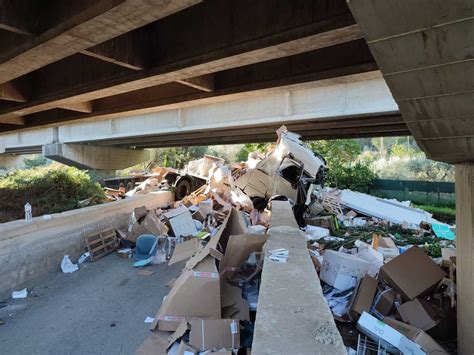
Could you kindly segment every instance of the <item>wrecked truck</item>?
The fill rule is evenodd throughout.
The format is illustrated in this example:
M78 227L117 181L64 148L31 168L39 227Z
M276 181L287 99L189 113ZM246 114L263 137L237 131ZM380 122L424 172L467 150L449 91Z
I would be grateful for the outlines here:
M323 187L327 168L325 159L305 146L298 134L289 131L283 126L277 130L278 139L274 149L261 159L253 168L249 168L235 180L235 186L244 192L255 203L259 200L260 205L265 206L270 199L290 199L293 203L295 216L300 226L304 225L304 213L313 199L312 192ZM210 176L209 171L213 163L224 164L223 159L206 155L201 159L190 163L182 173L174 180L176 199L180 200L198 188L206 184Z
M309 205L313 202L313 191L323 188L327 167L325 159L305 146L298 134L288 131L284 125L277 131L278 139L275 148L264 157L253 169L249 169L235 181L236 186L254 201L258 199L290 199L293 203L293 210L299 226L304 226L304 213Z

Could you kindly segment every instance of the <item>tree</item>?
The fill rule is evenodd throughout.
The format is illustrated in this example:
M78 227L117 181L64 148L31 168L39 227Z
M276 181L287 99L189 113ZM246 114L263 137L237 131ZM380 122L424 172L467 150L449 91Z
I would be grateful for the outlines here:
M357 140L349 139L341 139L339 140L331 140L309 141L308 144L313 151L323 156L326 160L328 168L326 183L331 186L343 189L349 189L358 191L367 192L373 180L377 177L370 169L368 165L356 160L361 153L361 147Z

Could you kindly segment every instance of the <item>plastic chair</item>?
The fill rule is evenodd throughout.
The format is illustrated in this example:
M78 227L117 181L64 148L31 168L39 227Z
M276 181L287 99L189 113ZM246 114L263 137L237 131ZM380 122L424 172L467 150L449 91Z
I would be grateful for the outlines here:
M155 235L140 235L136 241L136 246L134 256L135 260L144 260L149 258L155 255L157 251L158 239Z

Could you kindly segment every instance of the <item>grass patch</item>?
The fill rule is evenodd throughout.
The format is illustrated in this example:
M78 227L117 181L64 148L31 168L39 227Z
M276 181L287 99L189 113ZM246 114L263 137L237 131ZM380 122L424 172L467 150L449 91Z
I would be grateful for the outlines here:
M425 205L424 205L414 204L415 207L422 209L434 215L432 216L442 222L450 224L454 224L455 222L456 215L456 211L454 207L448 206Z

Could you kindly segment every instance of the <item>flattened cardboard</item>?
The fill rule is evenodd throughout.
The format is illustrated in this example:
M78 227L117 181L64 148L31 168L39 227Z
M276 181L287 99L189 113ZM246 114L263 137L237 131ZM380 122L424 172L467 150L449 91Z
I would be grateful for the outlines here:
M438 284L441 279L446 276L442 269L434 263L430 257L425 254L422 250L415 246L410 248L405 252L390 261L380 268L379 280L384 280L401 294L402 298L407 301L422 295Z
M242 265L250 253L261 251L264 244L268 239L269 235L267 234L245 234L243 235L230 235L228 241L226 251L219 265L219 271L221 274L225 273L232 274L236 269Z
M133 243L136 243L137 238L141 235L150 234L150 232L137 222L132 225L132 228L130 232L128 233L127 237L127 241L129 241Z
M425 301L417 298L413 300L405 303L399 306L397 310L399 314L403 321L424 331L427 331L437 325L441 319L441 315L437 314L433 307Z
M185 270L191 270L203 260L207 256L211 254L211 249L218 250L218 246L223 235L226 231L229 219L232 214L232 211L225 219L216 235L212 236L210 240L205 247L201 249L195 254L187 261L185 266Z
M189 258L196 253L199 249L200 244L197 238L193 238L189 240L181 243L176 244L176 246L172 256L170 260L169 261L168 265L171 265Z
M150 276L155 273L154 271L145 269L143 269L139 270L136 274L142 276Z
M196 355L198 354L198 350L183 341L181 341L181 342L178 349L177 355Z
M180 322L194 317L217 318L221 318L220 279L214 259L210 256L206 256L193 270L184 270L174 284L168 295L164 300L159 309L151 326L152 330L156 329L163 330L172 331L176 330Z
M249 310L249 306L247 301L242 297L242 291L239 287L231 286L227 281L222 280L221 285L221 304L223 308L227 308L228 316L225 318L229 318L243 320L250 320ZM238 311L233 313L233 310L228 307L232 307Z
M240 348L240 336L239 321L232 319L190 319L191 329L189 339L189 344L201 351L212 349L236 349Z
M422 330L408 324L407 324L388 317L384 319L384 322L402 334L422 347L426 354L447 355L450 354L443 349L435 340Z
M156 236L160 236L165 235L168 233L168 227L162 222L159 219L154 213L148 213L144 219L141 223L141 226L147 230L152 234Z
M167 348L171 347L173 344L174 343L186 333L189 328L189 326L188 322L184 321L182 321L179 325L175 332L169 336L167 340L168 342Z
M159 331L155 331L157 332L152 332L150 336L145 340L135 352L135 355L151 355L149 354L158 355L167 355L167 347L168 343L167 339L170 333Z
M349 316L352 321L356 321L364 311L369 313L371 308L376 291L378 282L375 278L374 278L367 275L362 278L357 287L353 295L349 304Z

